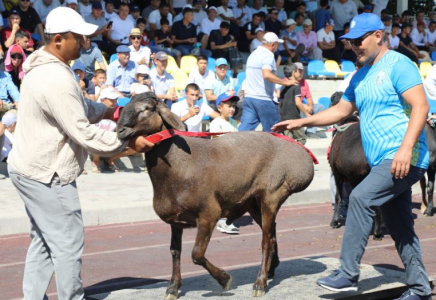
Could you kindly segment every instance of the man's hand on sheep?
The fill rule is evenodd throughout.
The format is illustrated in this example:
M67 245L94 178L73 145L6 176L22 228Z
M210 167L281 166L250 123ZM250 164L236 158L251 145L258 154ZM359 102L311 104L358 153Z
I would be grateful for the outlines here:
M129 147L137 152L147 152L151 150L154 146L154 143L149 142L145 137L141 136L137 136L129 140L129 144L128 145Z
M295 120L289 120L280 122L274 125L271 129L272 131L277 132L282 132L286 130L295 130L299 129L304 126L304 123L303 123L305 119L297 119Z

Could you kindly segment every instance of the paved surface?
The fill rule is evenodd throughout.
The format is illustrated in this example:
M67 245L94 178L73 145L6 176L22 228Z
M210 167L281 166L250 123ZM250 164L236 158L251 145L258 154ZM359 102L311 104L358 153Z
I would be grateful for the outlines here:
M128 172L95 174L91 172L91 165L89 159L85 167L89 175L81 175L77 180L84 220L86 226L140 221L158 219L152 207L153 190L147 172L138 173ZM324 133L319 133L327 138L316 140L311 138L306 146L314 152L320 163L316 168L315 177L312 183L304 192L292 195L285 205L302 204L329 201L329 183L330 169L326 157L326 151L331 139ZM23 204L10 180L0 180L0 198L2 205L0 212L0 235L21 233L28 232L28 219ZM127 167L131 168L130 162L127 158L122 160Z
M85 232L85 249L83 257L82 276L88 299L164 299L164 291L171 274L171 257L169 249L170 229L168 225L159 220L153 221L86 227ZM317 287L314 280L332 270L337 264L343 232L343 228L332 229L328 226L331 215L331 208L328 203L320 204L300 205L282 208L278 215L277 224L278 246L281 263L276 271L277 277L269 282L266 299L346 299L380 299L367 294L362 298L352 294L340 295L322 290ZM240 228L240 235L227 235L215 230L205 256L214 264L230 272L234 279L230 290L223 294L224 299L251 299L251 286L254 282L258 272L261 258L261 231L249 216L244 216L235 222ZM392 240L387 234L382 242L370 239L362 263L361 292L367 293L379 286L384 290L392 291L399 295L402 291L394 288L403 285L403 268L397 254ZM20 299L25 255L30 240L27 234L0 236L0 300ZM181 263L183 285L180 291L180 299L216 298L223 293L217 283L213 281L204 269L192 263L191 255L196 233L196 229L184 230ZM417 216L415 227L421 240L425 266L432 279L436 274L436 259L434 255L434 245L436 241L436 218L423 217L419 211L419 199L415 197L414 212ZM57 299L54 278L49 287L49 299ZM153 285L158 281L166 281L160 285Z

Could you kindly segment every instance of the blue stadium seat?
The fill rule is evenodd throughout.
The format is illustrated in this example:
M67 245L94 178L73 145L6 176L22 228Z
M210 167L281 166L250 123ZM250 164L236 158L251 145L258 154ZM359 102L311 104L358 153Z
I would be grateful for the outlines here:
M32 39L38 42L40 42L41 39L39 34L38 33L35 33L31 34Z
M436 100L428 100L430 107L429 112L432 113L436 113Z
M216 60L214 58L210 57L208 57L208 64L207 69L212 71L215 72L215 62Z
M227 70L227 71L226 75L230 77L231 78L233 78L233 70Z
M327 97L321 97L318 99L318 103L323 105L325 109L326 109L330 107L331 99Z
M237 81L235 87L234 87L236 92L238 92L243 82L246 78L246 73L244 70L243 72L239 72L237 75Z
M345 61L342 61L341 66L341 70L344 72L354 72L356 69L355 64L352 62L347 60L343 60Z
M312 77L319 76L335 76L335 73L333 72L328 72L325 68L323 61L319 60L310 60L308 64L308 70L307 72L308 76Z
M125 98L118 98L117 101L117 105L119 106L123 106L123 107L127 105L131 100L131 98L127 97L123 97Z
M432 61L436 61L436 51L433 51L431 55L431 57Z
M115 53L111 55L110 59L110 63L111 63L117 59L117 54Z

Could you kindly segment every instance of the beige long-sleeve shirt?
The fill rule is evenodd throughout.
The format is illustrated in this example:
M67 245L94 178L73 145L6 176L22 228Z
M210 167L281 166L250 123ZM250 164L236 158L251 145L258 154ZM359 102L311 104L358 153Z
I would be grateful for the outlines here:
M79 85L70 67L42 49L31 54L23 66L26 73L21 88L20 103L15 134L14 146L9 156L8 161L14 171L33 180L44 183L50 183L55 173L59 176L62 184L67 184L74 181L81 173L88 155L88 151L100 155L110 155L122 151L128 144L117 139L117 133L103 130L93 125L102 119L107 109L105 105L93 102L84 98Z

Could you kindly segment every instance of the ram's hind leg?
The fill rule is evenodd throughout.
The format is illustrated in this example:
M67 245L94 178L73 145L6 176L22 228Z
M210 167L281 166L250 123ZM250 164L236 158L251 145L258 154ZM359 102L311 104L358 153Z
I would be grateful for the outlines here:
M210 215L206 216L199 216L197 220L197 227L198 229L195 244L192 251L192 259L195 264L203 266L220 285L226 290L230 289L232 278L223 270L214 266L211 262L206 259L205 254L208 245L213 231L218 220L220 216L220 214L217 216L211 217Z
M178 289L182 286L181 280L180 263L180 259L182 244L182 240L183 228L177 225L172 224L171 227L172 235L171 240L171 244L170 248L172 256L172 263L173 265L171 281L169 286L166 292L166 300L170 300L177 299L178 295Z

